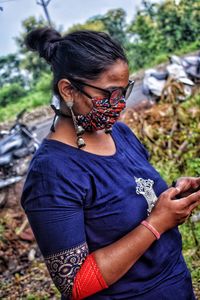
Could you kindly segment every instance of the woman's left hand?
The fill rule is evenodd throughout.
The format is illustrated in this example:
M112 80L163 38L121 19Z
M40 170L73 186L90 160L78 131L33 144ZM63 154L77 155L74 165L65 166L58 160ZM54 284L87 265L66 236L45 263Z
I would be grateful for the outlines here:
M186 197L192 193L193 193L199 190L200 188L200 177L179 177L174 185L174 186L180 190L180 193L178 194L178 198Z

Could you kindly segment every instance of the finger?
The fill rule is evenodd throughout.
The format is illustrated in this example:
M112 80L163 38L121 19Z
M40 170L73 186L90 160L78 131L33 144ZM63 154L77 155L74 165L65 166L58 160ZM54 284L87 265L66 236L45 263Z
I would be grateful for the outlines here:
M162 195L166 195L167 196L171 199L175 199L176 195L178 195L180 193L180 189L177 187L170 187L172 188L168 188L166 191L162 193Z
M196 202L192 204L191 204L189 208L191 212L196 208L199 206L200 206L200 200Z
M190 179L186 177L187 178L182 177L184 178L181 178L176 181L176 186L175 184L176 189L178 187L180 190L180 192L184 192L188 190L191 186L191 181Z
M198 178L194 178L192 179L193 185L193 187L196 188L200 187L200 177L196 177Z
M198 189L199 186L200 188L200 177L182 177L178 179L176 183L175 187L179 187L181 191L182 192L186 191L192 188L194 189Z
M178 200L175 201L180 201L180 203L182 203L184 207L190 206L192 204L196 202L197 204L200 200L200 191L193 193L188 196L184 198L181 198Z

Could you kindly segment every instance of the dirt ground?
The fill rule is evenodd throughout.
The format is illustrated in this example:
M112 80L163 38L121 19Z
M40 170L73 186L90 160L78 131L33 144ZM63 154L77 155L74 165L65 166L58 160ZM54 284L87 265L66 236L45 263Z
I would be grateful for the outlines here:
M15 187L9 190L7 196L6 204L0 212L0 275L0 283L1 281L0 290L0 299L7 299L11 300L20 299L58 299L58 293L53 285L44 263L40 252L37 246L29 226L25 215L20 205L19 201L23 184L23 181L15 185Z

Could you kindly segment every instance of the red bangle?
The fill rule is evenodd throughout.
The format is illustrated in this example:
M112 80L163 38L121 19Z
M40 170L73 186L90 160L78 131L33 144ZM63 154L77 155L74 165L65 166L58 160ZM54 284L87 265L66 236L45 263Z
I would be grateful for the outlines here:
M155 226L153 226L146 221L145 220L141 222L141 224L151 231L153 233L157 240L160 238L160 233L153 227Z
M72 292L72 300L77 300L84 299L106 288L108 288L108 286L103 277L97 264L94 256L91 252L87 257L80 269L77 273L75 277Z

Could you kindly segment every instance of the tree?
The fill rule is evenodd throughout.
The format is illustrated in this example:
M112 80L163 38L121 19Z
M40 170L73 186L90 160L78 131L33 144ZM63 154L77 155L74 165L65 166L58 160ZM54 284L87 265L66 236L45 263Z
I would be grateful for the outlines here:
M146 0L144 5L144 2L141 10L137 11L136 15L134 19L128 27L126 32L129 34L131 42L127 45L127 49L128 57L130 62L130 66L134 69L135 68L141 68L155 57L157 53L161 52L162 42L162 35L155 19L156 11L156 5L152 6L148 5Z
M27 78L23 73L23 72L20 67L20 59L18 55L16 54L8 54L10 55L0 57L0 87L1 87L6 84L11 83L18 83L23 86L25 87L26 86Z
M85 30L103 31L108 33L109 34L116 40L123 45L125 45L127 41L126 31L126 12L122 9L121 8L117 9L110 10L104 15L97 15L89 19L83 24L76 24L69 28L67 32L72 32L76 30L82 30L87 29Z
M200 24L200 0L182 0L178 1L172 0L167 0L154 4L147 0L143 0L143 7L137 13L134 19L128 27L127 31L132 40L132 43L128 45L128 55L136 68L145 66L146 65L157 56L164 53L167 54L183 48L191 43L196 43L200 38L199 24Z
M161 31L164 40L165 40L164 46L170 51L174 51L176 49L181 49L185 43L190 43L195 41L200 38L199 24L200 24L200 17L199 13L200 9L200 1L196 0L187 0L189 1L182 0L177 3L173 0L167 0L157 6L158 8L156 17L156 21Z
M26 93L25 89L18 83L13 83L11 84L4 84L0 91L0 106L4 107L10 103L12 103L17 102L19 98L24 96Z
M104 25L105 29L112 37L113 38L123 45L125 45L127 41L126 30L126 25L127 27L126 20L126 12L121 8L117 9L114 9L110 10L104 15L98 15L92 18L93 20L97 20L101 21Z
M80 30L84 30L101 31L106 31L106 29L102 21L100 20L96 20L92 18L88 20L83 24L75 24L69 28L68 29L66 33L74 32L75 31Z
M23 31L20 35L20 36L15 38L15 40L18 46L19 52L20 53L22 58L21 59L20 67L26 70L31 74L32 78L32 83L35 84L39 78L42 72L50 72L50 66L46 63L44 59L41 59L38 55L38 54L32 52L27 49L25 45L25 38L26 36L31 30L42 27L47 26L47 23L41 16L37 21L35 17L31 16L23 21L22 24Z

